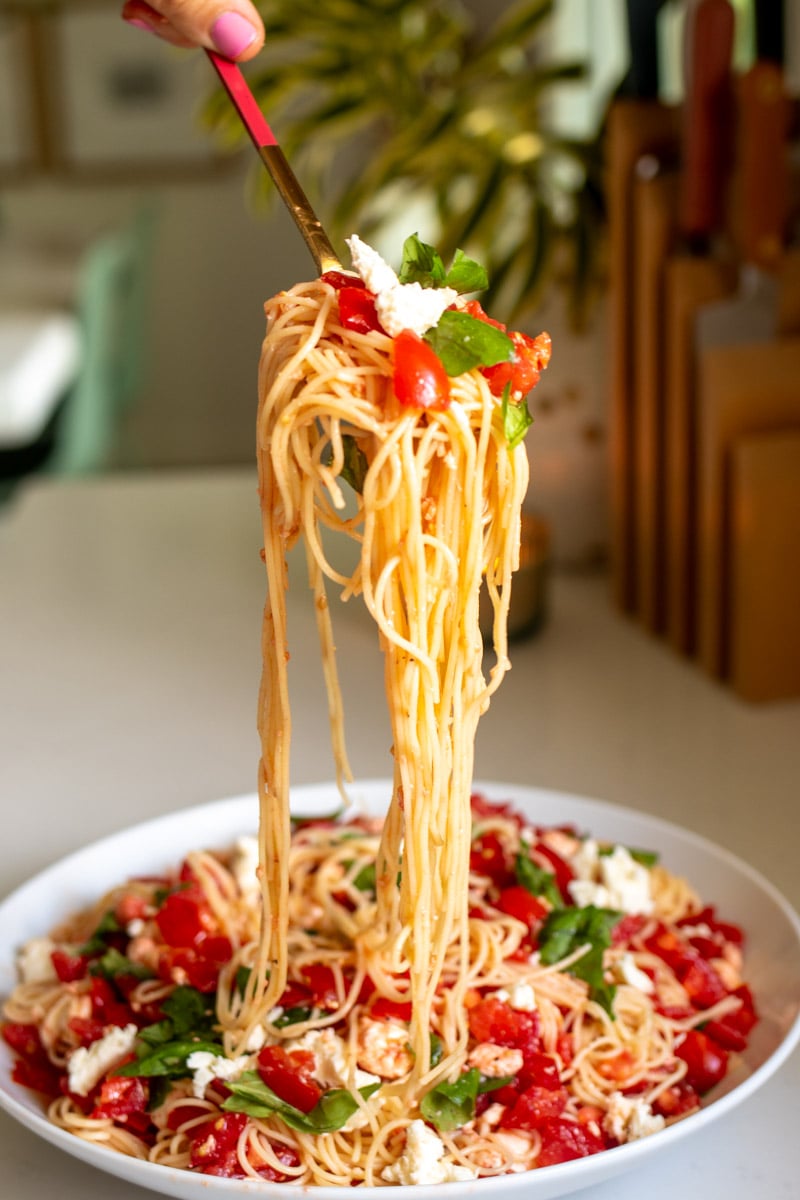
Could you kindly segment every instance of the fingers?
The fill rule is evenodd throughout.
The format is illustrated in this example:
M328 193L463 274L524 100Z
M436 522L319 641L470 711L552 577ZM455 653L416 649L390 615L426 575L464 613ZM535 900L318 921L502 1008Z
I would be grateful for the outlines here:
M127 0L122 10L123 19L138 28L154 33L174 45L186 47L197 46L215 50L229 58L243 61L252 58L261 49L264 39L263 25L257 11L248 0L150 0Z

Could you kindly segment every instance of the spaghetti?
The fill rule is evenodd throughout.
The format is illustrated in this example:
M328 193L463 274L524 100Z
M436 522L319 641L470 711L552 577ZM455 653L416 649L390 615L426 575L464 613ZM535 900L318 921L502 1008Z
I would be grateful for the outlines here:
M756 1016L740 970L740 931L717 921L682 880L618 847L604 847L571 831L530 828L517 812L470 795L476 726L509 665L505 631L528 468L521 440L530 419L524 398L549 358L549 340L510 333L458 293L473 290L480 269L460 255L448 273L432 248L410 238L400 279L356 238L353 257L364 278L338 273L291 289L270 301L259 378L258 457L268 595L263 623L259 848L192 854L173 878L125 885L23 956L23 979L6 1006L5 1037L20 1054L16 1078L51 1097L50 1118L76 1135L166 1165L220 1174L334 1185L441 1182L523 1170L589 1154L656 1129L693 1108L727 1068L727 1050L741 1047ZM364 601L379 630L393 738L394 780L386 820L315 821L293 830L289 812L289 711L286 553L302 535L316 607L337 777L344 798L349 777L326 580ZM337 570L325 551L329 530L354 538L360 553L352 575ZM486 675L477 606L484 587L493 606L493 665Z

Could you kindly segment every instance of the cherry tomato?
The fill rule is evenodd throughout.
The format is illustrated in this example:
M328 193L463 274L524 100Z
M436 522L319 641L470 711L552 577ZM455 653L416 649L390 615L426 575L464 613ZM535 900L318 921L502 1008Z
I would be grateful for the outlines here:
M366 289L366 286L362 279L357 275L341 271L332 270L325 273L321 276L322 281L328 284L336 290L339 291L344 288L357 288Z
M75 981L85 977L89 960L81 955L74 955L60 949L56 949L51 952L51 961L59 981L66 983Z
M395 1002L379 995L372 1005L369 1014L376 1019L390 1019L406 1022L411 1021L412 1011L412 1002Z
M191 885L185 889L170 893L164 901L155 918L163 939L168 945L176 947L195 947L210 933L216 931L216 923L213 914L200 889Z
M540 1046L540 1035L539 1018L537 1012L527 1012L515 1010L507 1003L494 997L490 997L481 1001L469 1010L469 1030L478 1042L492 1042L498 1045L521 1050L524 1056L537 1052Z
M374 294L361 287L343 287L339 292L339 312L341 321L345 328L361 333L367 333L373 330L383 331L376 311Z
M535 387L539 380L541 373L549 363L551 352L551 342L548 334L543 333L534 338L517 331L512 331L508 333L514 348L514 357L512 361L481 368L483 374L487 379L492 393L500 397L508 384L513 400L519 401Z
M535 1085L541 1088L554 1091L562 1087L557 1064L550 1054L534 1051L526 1055L523 1069L519 1074L525 1087Z
M565 1088L552 1089L532 1084L521 1093L514 1104L502 1117L501 1124L503 1128L515 1128L533 1131L540 1127L541 1123L547 1119L559 1116L567 1102L568 1094Z
M503 844L497 834L492 831L473 839L470 854L470 870L479 875L488 876L497 887L501 889L512 886L516 878L510 867Z
M103 1081L96 1099L95 1107L92 1113L92 1118L108 1118L120 1124L147 1128L151 1123L146 1111L149 1100L149 1085L146 1081L138 1077L113 1076ZM140 1119L134 1123L130 1120L137 1115Z
M238 1159L237 1148L239 1139L248 1121L247 1115L240 1113L224 1113L203 1125L192 1135L190 1162L191 1169L216 1176L233 1177L242 1177L244 1173Z
M443 411L449 406L450 398L448 376L442 363L432 348L425 341L410 330L402 330L394 340L393 386L398 402L405 407Z
M606 1143L603 1137L586 1125L559 1117L553 1117L541 1121L537 1127L542 1139L542 1147L537 1162L537 1166L545 1166L568 1161L598 1153L606 1148Z
M310 1112L320 1100L323 1091L314 1079L315 1057L310 1050L288 1050L280 1046L266 1046L258 1053L257 1068L264 1083L284 1101L305 1113Z
M540 899L530 893L524 886L514 885L502 890L497 901L497 907L503 912L516 918L526 925L531 934L541 923L549 911Z
M686 1082L702 1095L720 1082L727 1072L728 1056L726 1051L703 1031L694 1029L688 1032L675 1053L687 1064Z

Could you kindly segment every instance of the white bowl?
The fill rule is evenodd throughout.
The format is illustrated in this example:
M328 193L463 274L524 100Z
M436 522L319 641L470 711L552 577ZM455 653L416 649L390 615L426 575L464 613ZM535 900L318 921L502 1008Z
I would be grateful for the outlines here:
M692 881L707 902L716 904L721 918L741 924L747 935L745 976L753 989L760 1017L745 1053L700 1111L655 1135L589 1157L518 1175L446 1185L446 1200L528 1200L549 1200L589 1186L634 1167L723 1116L764 1084L791 1052L800 1037L800 922L790 906L762 876L725 850L672 824L601 802L551 791L487 782L474 787L495 800L513 802L538 824L571 824L598 837L658 851L665 866ZM27 939L44 934L69 912L83 907L129 875L156 874L174 865L192 848L224 848L240 834L255 831L258 801L251 794L177 812L103 839L60 861L17 890L0 907L0 996L6 996L15 984L14 952ZM285 1200L298 1190L282 1184L217 1178L133 1160L76 1138L47 1122L34 1094L10 1081L13 1056L4 1044L0 1048L0 1105L29 1129L70 1154L107 1173L182 1200L212 1200L254 1194L267 1200ZM293 808L300 816L330 812L339 806L338 794L331 783L300 788L293 793ZM390 790L387 780L360 782L350 790L358 805L375 814L385 810ZM416 1200L442 1200L442 1187L420 1186L413 1191ZM400 1188L358 1189L360 1197L387 1200ZM318 1200L331 1195L331 1189L310 1186L301 1192Z

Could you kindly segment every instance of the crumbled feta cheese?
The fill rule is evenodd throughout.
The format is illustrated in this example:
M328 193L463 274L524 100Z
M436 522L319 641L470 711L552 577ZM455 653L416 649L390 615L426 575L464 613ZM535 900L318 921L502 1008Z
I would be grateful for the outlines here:
M55 943L48 937L39 937L30 940L22 946L17 957L17 965L21 982L28 984L52 982L58 980L51 958L52 951L56 948Z
M518 1011L533 1012L537 1006L533 987L527 983L522 982L512 985L511 990L501 988L492 994L492 998L508 1003L511 1008Z
M315 1057L314 1077L322 1086L341 1088L349 1087L349 1068L344 1041L329 1028L308 1030L301 1038L286 1043L287 1049L301 1049L311 1051ZM354 1077L353 1084L357 1089L381 1082L380 1077L357 1068Z
M138 1034L138 1027L132 1022L124 1027L111 1026L102 1037L87 1047L77 1047L71 1054L68 1061L69 1091L81 1096L87 1096L105 1074L132 1051Z
M259 864L259 850L257 837L246 835L237 839L234 849L234 854L229 868L243 896L250 898L255 896L260 891L260 886L257 872Z
M126 926L126 933L128 937L132 938L140 936L145 931L146 923L142 918L138 917L132 919Z
M375 294L375 307L378 318L385 332L394 338L405 328L420 335L437 324L444 311L452 305L459 295L454 289L445 287L427 288L418 283L401 284L395 272L372 247L354 235L346 241L351 251L353 267L369 290Z
M617 981L637 988L647 994L652 994L654 990L653 980L637 966L631 953L627 952L613 963L613 971Z
M654 906L650 885L650 872L646 867L635 861L627 849L620 845L615 846L610 854L601 855L596 842L587 838L569 861L576 877L567 887L574 903L581 907L591 905L618 910L626 913L651 914Z
M256 1025L250 1033L245 1044L245 1048L248 1052L253 1053L257 1052L267 1044L268 1039L266 1029L261 1025Z
M205 1051L195 1051L187 1057L187 1066L193 1073L192 1086L193 1096L203 1099L206 1087L216 1078L229 1081L234 1080L253 1063L252 1056L246 1055L231 1059Z
M618 1092L613 1092L609 1098L608 1108L603 1121L604 1129L619 1142L629 1142L647 1136L664 1128L665 1122L664 1117L653 1113L649 1103L640 1096L626 1096Z
M386 1182L407 1185L435 1184L473 1179L477 1177L477 1172L469 1167L441 1162L446 1148L441 1138L420 1119L411 1122L407 1130L405 1151L397 1161L382 1169L381 1178Z

